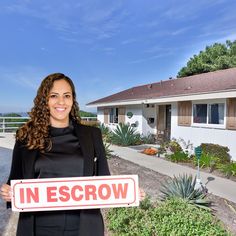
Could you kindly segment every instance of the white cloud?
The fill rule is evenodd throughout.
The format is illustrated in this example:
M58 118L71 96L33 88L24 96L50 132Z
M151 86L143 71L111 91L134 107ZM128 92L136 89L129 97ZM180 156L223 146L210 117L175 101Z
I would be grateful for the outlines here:
M170 52L165 52L167 53L162 53L152 56L148 57L135 60L133 60L127 63L130 64L136 64L152 60L154 60L169 56L174 53Z
M123 7L122 1L117 1L113 2L107 1L105 5L99 1L82 1L79 3L74 0L63 1L65 0L51 1L42 0L40 1L24 1L9 3L5 9L9 13L25 15L26 16L41 19L43 25L51 30L55 30L62 34L61 39L74 42L76 38L81 38L85 34L92 34L95 39L103 40L109 38L118 33L122 21L126 16L127 14ZM66 37L68 34L70 35L77 34L73 37Z
M43 77L42 74L43 74L41 70L29 66L25 66L20 68L20 67L13 69L12 68L10 69L0 68L1 78L1 79L6 81L10 81L10 83L17 85L20 87L22 87L34 90L36 91Z

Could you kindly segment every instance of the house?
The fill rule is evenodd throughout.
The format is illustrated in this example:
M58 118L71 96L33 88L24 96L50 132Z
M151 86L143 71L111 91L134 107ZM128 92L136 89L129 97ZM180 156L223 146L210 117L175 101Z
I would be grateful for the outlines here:
M190 141L195 147L203 143L214 143L229 147L232 158L236 161L236 68L227 69L175 79L171 79L150 84L134 87L89 103L88 106L93 106L97 107L98 120L112 129L114 129L119 122L123 122L128 123L137 128L140 133L144 135L151 133L157 135L158 139L164 139L181 138L186 141Z

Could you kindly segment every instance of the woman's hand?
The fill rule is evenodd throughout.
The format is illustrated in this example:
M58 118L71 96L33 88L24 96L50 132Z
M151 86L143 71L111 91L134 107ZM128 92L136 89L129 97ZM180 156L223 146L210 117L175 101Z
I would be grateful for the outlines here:
M3 184L0 189L0 193L1 197L4 201L10 202L11 200L11 189L10 185L6 184Z
M142 188L139 188L139 199L140 201L144 200L144 199L146 196L146 194Z

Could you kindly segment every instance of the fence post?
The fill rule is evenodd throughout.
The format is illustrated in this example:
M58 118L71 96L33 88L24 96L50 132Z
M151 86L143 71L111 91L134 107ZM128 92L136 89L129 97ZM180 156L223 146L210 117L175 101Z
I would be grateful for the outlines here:
M3 118L2 128L3 130L3 135L5 132L5 119Z

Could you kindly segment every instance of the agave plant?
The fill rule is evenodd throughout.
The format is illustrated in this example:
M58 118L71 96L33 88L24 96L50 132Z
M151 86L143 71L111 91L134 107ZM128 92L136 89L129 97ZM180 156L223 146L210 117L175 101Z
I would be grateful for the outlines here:
M104 145L106 157L108 159L110 159L113 155L112 156L113 150L110 149L110 144L106 142L104 142Z
M209 210L209 207L211 203L210 201L206 200L206 193L202 190L204 189L195 189L196 181L196 177L193 179L192 175L182 174L184 175L179 175L179 177L175 177L166 183L161 185L161 190L160 190L162 194L161 196L161 200L164 200L174 198L180 198L186 200L188 203L193 204L204 209Z
M114 144L123 146L136 145L140 143L141 141L140 135L133 126L132 128L131 126L126 124L120 123L117 127L113 132L111 138L111 142Z
M100 128L102 135L103 139L105 142L109 142L111 134L111 132L109 128L102 123L103 124L100 124L99 128Z

